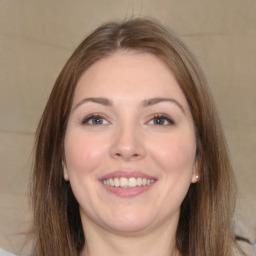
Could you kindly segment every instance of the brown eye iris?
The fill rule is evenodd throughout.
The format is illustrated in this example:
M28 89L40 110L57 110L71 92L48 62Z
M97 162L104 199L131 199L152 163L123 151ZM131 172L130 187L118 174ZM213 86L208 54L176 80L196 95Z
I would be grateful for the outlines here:
M154 122L155 125L164 125L166 121L166 119L164 118L154 118L153 122Z

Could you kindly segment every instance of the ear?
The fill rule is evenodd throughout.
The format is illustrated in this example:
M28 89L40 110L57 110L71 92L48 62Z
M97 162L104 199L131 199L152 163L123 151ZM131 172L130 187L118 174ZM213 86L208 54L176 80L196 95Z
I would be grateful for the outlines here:
M69 177L67 167L65 162L63 161L62 161L63 175L65 181L69 181Z
M196 160L193 167L193 171L192 176L191 183L197 183L200 179L200 170L198 160Z

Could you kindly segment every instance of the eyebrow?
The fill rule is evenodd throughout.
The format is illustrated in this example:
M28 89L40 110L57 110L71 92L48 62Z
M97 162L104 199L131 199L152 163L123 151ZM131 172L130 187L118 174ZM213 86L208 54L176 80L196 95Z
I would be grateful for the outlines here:
M182 105L176 100L172 98L168 98L156 97L158 98L153 98L144 100L142 104L145 107L150 106L163 102L169 102L173 103L180 108L183 113L185 113L185 111Z
M152 98L144 100L143 99L142 106L145 107L151 106L162 102L169 102L173 103L180 108L180 109L184 114L185 112L185 111L182 105L176 100L172 98L168 98L156 97L157 98ZM107 98L101 97L91 97L89 98L85 98L78 102L75 106L73 110L74 110L84 103L91 102L99 104L106 106L112 106L113 104L113 102Z
M75 105L74 110L77 108L81 105L87 102L91 102L100 104L105 106L109 106L113 105L111 100L108 99L103 97L92 97L88 98L85 98L80 101Z

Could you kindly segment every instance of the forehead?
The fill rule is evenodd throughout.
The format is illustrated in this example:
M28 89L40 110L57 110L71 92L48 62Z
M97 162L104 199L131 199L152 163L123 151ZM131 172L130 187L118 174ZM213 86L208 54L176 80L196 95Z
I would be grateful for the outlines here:
M117 51L111 55L100 60L95 63L87 69L78 81L75 93L74 101L78 101L85 97L118 97L123 99L126 97L138 98L155 97L177 97L183 104L187 104L185 97L169 67L160 59L154 55L149 53L143 53L132 51Z

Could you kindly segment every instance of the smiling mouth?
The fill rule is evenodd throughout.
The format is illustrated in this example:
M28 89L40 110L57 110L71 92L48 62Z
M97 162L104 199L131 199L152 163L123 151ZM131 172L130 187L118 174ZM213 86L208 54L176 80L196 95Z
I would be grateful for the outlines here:
M100 178L99 180L105 189L112 194L113 194L119 197L126 198L132 198L137 196L147 191L152 188L152 186L156 183L158 179L156 177L150 176L144 173L135 171L127 171L120 170L122 171L117 171L109 173L101 177Z
M130 188L145 186L148 186L154 183L156 181L153 179L149 179L141 177L132 177L128 178L124 177L119 177L121 178L112 178L104 179L102 180L103 184L111 187Z

